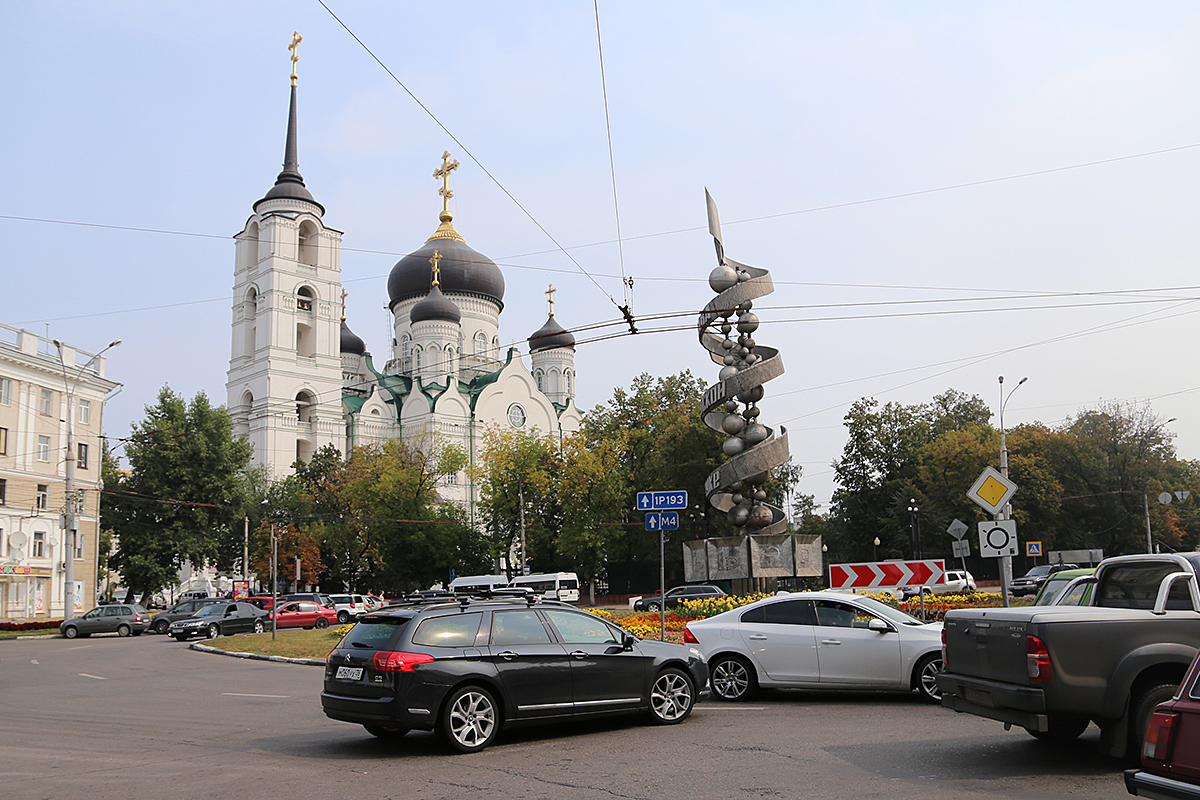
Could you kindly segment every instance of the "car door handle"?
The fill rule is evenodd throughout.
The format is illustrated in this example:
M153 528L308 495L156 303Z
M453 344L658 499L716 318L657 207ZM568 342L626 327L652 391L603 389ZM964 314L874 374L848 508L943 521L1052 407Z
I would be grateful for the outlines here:
M762 640L767 640L768 637L766 635L758 634L754 634L752 635L748 635L748 639L757 641Z
M830 645L839 645L841 644L840 640L832 639L825 639L821 641L821 644Z
M517 657L517 653L510 651L505 650L497 654L499 658L501 658L507 661L511 661Z
M588 657L588 653L581 650L571 651L570 656L573 658L580 660L584 659Z

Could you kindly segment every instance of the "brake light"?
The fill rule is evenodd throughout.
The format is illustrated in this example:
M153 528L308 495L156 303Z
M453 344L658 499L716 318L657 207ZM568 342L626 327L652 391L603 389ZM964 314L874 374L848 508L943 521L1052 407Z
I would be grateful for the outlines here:
M1055 678L1054 671L1046 645L1040 638L1032 635L1027 635L1027 668L1030 679L1034 682L1052 682Z
M683 643L690 644L699 644L698 640L687 626L685 625L682 638Z
M941 633L941 644L942 666L943 671L949 671L948 658L947 659L948 654L946 640L946 630L943 626Z
M424 654L389 651L378 651L374 654L373 661L375 671L386 672L411 672L417 665L435 661L434 657Z
M1152 715L1148 724L1142 749L1142 758L1162 762L1170 760L1173 744L1174 736L1179 715L1175 713L1155 711Z

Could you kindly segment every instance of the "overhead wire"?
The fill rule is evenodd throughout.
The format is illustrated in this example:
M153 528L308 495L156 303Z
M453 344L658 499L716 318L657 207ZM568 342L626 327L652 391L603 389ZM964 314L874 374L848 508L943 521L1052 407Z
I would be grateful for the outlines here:
M623 294L626 308L630 307L629 285L626 278L619 207L617 182L615 168L615 159L612 140L612 129L608 99L598 2L594 0L594 7L599 65L607 139L613 195L614 215L617 237L618 257L621 274Z

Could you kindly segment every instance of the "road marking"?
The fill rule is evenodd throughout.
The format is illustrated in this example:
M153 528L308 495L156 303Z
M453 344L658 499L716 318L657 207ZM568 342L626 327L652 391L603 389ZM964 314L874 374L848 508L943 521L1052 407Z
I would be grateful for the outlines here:
M761 711L766 709L766 707L756 707L737 705L739 706L717 706L707 705L704 707L695 709L696 712L703 711L715 711L719 710L738 711Z
M34 665L40 665L40 662L36 659L31 659L31 663Z
M106 680L105 677L93 675L85 673L78 673L79 676L93 679L98 680Z
M262 694L231 693L222 693L223 696L241 697L262 698L287 699L291 696L278 695Z

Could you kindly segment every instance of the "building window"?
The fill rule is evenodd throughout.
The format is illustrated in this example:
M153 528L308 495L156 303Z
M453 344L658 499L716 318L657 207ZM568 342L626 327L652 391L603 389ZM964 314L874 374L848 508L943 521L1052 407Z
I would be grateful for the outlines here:
M37 510L48 510L48 484L37 484L36 501L36 506Z
M41 414L48 415L52 414L53 396L53 392L48 389L41 389L40 394L39 410Z
M11 405L12 383L11 379L5 378L0 378L0 405Z
M90 400L78 400L78 423L85 425L90 424Z
M6 428L0 427L0 455L7 455L7 443L8 429Z
M6 505L6 479L0 479L0 506Z
M88 445L84 443L79 443L77 446L78 450L77 459L77 465L79 469L88 469Z
M50 447L51 441L49 436L39 435L37 443L37 460L40 462L49 462L50 458Z
M32 557L37 558L45 558L45 540L46 534L42 531L35 531L33 535L33 540Z

